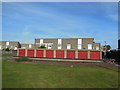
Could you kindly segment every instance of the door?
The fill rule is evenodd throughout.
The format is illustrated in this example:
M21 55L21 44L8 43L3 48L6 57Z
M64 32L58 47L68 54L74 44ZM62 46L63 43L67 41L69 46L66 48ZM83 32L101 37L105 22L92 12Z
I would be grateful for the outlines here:
M34 50L28 50L27 52L27 56L30 57L34 57Z
M55 57L54 56L54 51L52 50L46 50L46 57L51 58Z
M78 58L81 59L88 59L88 51L78 51Z
M25 50L21 49L22 50L19 50L18 56L25 56Z
M64 58L64 50L56 50L56 58Z
M100 59L100 51L90 51L90 59Z
M67 51L67 58L69 58L74 59L75 57L75 51Z
M44 50L36 50L36 57L44 57Z

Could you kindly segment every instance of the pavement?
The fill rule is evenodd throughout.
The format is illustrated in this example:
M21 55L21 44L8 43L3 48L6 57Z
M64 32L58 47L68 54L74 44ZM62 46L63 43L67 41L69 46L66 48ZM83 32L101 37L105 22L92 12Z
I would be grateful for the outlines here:
M78 59L80 60L76 59L78 60L74 59L61 59L49 58L28 58L30 59L38 61L64 61L77 62L102 62L104 61L96 60L82 60ZM12 57L15 58L20 58L18 57Z

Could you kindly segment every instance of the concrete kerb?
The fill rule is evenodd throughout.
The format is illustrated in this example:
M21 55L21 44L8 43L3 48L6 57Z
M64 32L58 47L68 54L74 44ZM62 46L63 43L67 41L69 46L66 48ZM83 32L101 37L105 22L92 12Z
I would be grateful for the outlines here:
M37 61L61 61L65 62L63 61L67 62L65 61L74 62L90 62L88 63L92 62L90 63L94 62L92 63L97 62L104 62L101 60L82 60L70 59L62 59L50 58L40 58L28 57L30 59ZM19 57L12 57L15 58L21 58Z

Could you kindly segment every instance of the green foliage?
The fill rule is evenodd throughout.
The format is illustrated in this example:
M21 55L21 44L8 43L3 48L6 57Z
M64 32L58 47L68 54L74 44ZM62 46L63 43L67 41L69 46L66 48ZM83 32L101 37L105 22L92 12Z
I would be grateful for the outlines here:
M111 49L111 46L110 45L106 45L106 49L107 51Z
M5 51L10 51L10 49L8 48L6 48Z
M106 47L106 51L110 50L111 48L111 46L110 45L106 45L106 46L104 44L104 49Z
M46 48L45 45L40 45L42 46L38 47L39 48Z
M16 59L15 60L15 61L20 62L24 62L33 61L31 60L26 57L21 57Z

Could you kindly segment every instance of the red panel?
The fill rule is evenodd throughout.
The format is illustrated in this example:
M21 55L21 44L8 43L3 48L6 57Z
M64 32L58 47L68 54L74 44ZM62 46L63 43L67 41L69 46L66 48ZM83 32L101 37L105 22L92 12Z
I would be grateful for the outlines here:
M75 58L75 51L67 51L67 58Z
M46 50L46 57L53 58L54 56L54 51L52 50Z
M25 56L25 50L19 50L18 56Z
M90 51L90 59L100 59L100 51Z
M44 50L36 50L36 57L44 57Z
M86 51L78 51L78 58L81 59L88 59L88 52Z
M62 50L56 50L56 58L64 58L64 51Z
M27 52L27 56L30 57L34 57L34 50L28 50Z

